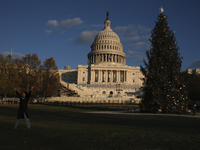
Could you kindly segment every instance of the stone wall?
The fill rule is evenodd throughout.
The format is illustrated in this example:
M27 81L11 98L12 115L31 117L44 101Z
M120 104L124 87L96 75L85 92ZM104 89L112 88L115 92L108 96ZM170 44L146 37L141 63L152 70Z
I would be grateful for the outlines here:
M139 104L141 100L140 98L131 98L115 97L53 97L49 98L46 98L45 101L52 102L56 101L63 102L77 102L84 103L82 102L86 103L88 102L99 103L132 103Z

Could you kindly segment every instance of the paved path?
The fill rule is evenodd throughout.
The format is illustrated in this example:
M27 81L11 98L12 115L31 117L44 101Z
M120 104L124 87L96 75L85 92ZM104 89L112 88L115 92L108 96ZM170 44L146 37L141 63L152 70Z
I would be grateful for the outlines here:
M196 118L200 118L200 113L196 113L198 114L194 116L192 115L188 115L174 114L164 114L150 113L141 113L127 112L127 110L123 110L125 111L100 111L86 112L87 113L103 114L113 114L128 115L139 115L154 116L168 116L183 117L187 117Z

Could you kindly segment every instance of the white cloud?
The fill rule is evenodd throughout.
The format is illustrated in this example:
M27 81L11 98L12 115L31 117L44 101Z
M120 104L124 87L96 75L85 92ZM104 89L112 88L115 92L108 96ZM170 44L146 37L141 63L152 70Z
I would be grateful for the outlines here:
M75 18L71 19L67 19L62 21L59 25L60 28L66 28L78 25L82 24L84 22L79 18Z
M134 51L129 50L125 53L130 54L134 54Z
M126 26L118 26L113 29L118 35L126 34L125 33L128 29L128 27Z
M188 68L189 69L191 69L200 68L200 61L193 61Z
M132 46L137 47L139 47L145 45L145 42L138 42L133 44L132 45Z
M20 59L24 56L25 56L25 55L18 53L12 52L12 58L15 59L17 58ZM8 57L6 56L11 55L11 52L2 52L4 53L0 53L5 57Z
M52 30L48 30L44 29L44 32L47 34L51 34L52 32Z
M135 54L140 54L140 55L145 53L141 52L140 52L132 50L128 50L127 52L124 52L129 55L129 56Z
M146 27L143 25L138 25L136 26L132 24L130 24L126 26L118 26L113 29L116 33L120 35L124 34L128 37L130 37L135 36L139 34L150 33L151 29Z
M56 27L58 24L57 20L49 20L48 22L47 20L46 26L52 26Z
M140 36L138 35L136 36L124 38L124 41L127 42L137 41L142 40L148 40L150 37L150 35L144 35Z
M60 22L56 20L48 20L45 25L48 27L54 27L54 30L45 29L44 31L46 34L50 34L51 33L54 31L61 30L63 30L70 27L79 25L83 23L83 21L79 18L72 18L74 19L69 19L63 20ZM62 35L65 31L61 31Z
M129 44L128 47L132 48L130 49L126 52L125 53L127 54L127 58L129 59L133 59L139 62L142 62L145 56L145 51L149 49L149 45L150 46L148 42L136 42L138 43Z
M140 45L138 44L141 44L141 47L144 43L145 42L136 43L139 45L135 45L131 43L137 41L144 41L149 39L150 37L150 33L151 29L147 27L146 27L143 25L136 25L130 24L126 26L118 26L113 29L120 37L121 41L126 44L126 43L130 43L135 47L139 47Z
M138 25L137 27L140 33L148 33L152 30L151 29L146 27L143 25Z
M94 40L95 36L100 32L98 31L95 30L91 31L83 31L81 35L80 36L76 38L75 42L81 45L91 45Z
M136 43L132 43L127 45L128 48L129 46L129 49L126 53L130 55L135 54L145 54L145 51L149 50L150 46L151 45L147 42L138 42Z
M129 59L133 59L139 62L142 62L144 58L143 57L142 55L127 55L128 60Z
M105 26L102 24L97 24L89 26L92 27L99 28L99 27L103 28Z

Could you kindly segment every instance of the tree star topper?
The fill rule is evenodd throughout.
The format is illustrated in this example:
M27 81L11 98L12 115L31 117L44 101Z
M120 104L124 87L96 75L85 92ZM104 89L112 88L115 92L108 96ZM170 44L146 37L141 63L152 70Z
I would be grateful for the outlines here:
M159 9L160 13L163 13L164 11L164 9L162 7Z

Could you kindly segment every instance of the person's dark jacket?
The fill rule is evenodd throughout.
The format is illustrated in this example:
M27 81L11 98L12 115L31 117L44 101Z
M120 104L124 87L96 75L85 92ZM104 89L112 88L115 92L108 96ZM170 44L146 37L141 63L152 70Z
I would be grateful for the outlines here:
M28 94L27 93L25 98L23 97L22 96L17 90L16 93L17 95L20 99L20 106L19 106L17 119L24 118L24 113L25 113L27 118L29 118L28 111L28 106L27 105L31 95L31 90Z

